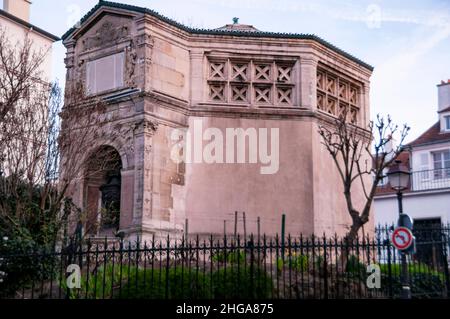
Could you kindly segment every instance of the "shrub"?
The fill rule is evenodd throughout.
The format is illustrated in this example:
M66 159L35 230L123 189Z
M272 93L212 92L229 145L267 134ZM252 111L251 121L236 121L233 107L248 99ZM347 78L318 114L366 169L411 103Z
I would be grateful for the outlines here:
M125 265L116 265L108 264L105 266L101 266L94 272L89 274L88 277L86 273L81 276L81 289L72 288L74 289L67 289L65 277L61 283L60 283L63 290L67 292L70 299L77 299L84 298L93 299L110 298L114 294L114 290L117 290L121 283L123 284L127 282L132 273L136 271L137 267L129 267Z
M412 264L408 264L408 270L409 274L417 274L430 275L439 277L443 279L445 278L443 273L439 271L433 269L429 266L423 263L416 263ZM401 266L403 265L395 263L397 264L391 264L391 270L392 274L400 274L401 272ZM388 274L389 270L389 268L388 264L380 264L380 269L382 273Z
M233 266L218 270L213 273L214 297L219 299L228 298L250 299L257 298L257 299L270 298L273 290L273 282L269 275L262 269L258 267L251 267L248 265L245 267L234 265Z
M230 264L235 263L244 263L246 258L246 257L245 253L241 250L236 250L232 251L221 251L217 253L212 256L212 260L213 262L217 262L224 263L225 261Z
M31 237L25 234L22 236L17 236L12 238L4 237L0 237L0 271L1 276L0 287L0 294L7 297L11 296L20 288L29 288L35 282L41 281L50 278L54 275L57 268L57 258L53 255L50 247L44 246L39 246Z
M200 269L198 273L193 269L189 269L178 267L170 267L167 272L166 269L144 269L133 266L117 265L108 264L106 267L101 267L94 273L90 274L88 279L86 274L83 275L81 281L81 289L69 289L69 299L78 299L82 298L93 299L111 298L120 299L162 299L166 298L166 287L167 289L167 298L172 299L186 299L190 298L199 299L210 298L211 293L209 276L204 274ZM61 282L62 288L66 290L66 282Z
M127 283L123 286L121 294L116 294L115 298L132 299L166 299L166 295L168 299L206 299L211 298L211 284L209 275L201 270L177 267L172 266L168 269L148 269L146 270L140 269L137 273L132 271Z
M358 257L354 255L349 255L346 264L346 269L345 267L347 273L357 276L366 276L366 265L360 261Z
M309 258L307 255L297 254L293 253L290 257L286 256L284 260L282 258L278 258L277 261L277 268L279 272L283 272L282 271L285 266L288 267L293 270L301 272L304 271L308 271L309 267Z
M427 265L422 263L415 264L408 264L408 272L411 291L413 295L419 298L431 298L442 297L442 292L444 291L445 281L445 277L443 273L433 269ZM380 268L382 275L381 279L382 281L382 286L387 291L391 286L394 296L399 296L402 290L401 279L401 264L391 264L391 282L389 279L389 266L386 264L381 264Z

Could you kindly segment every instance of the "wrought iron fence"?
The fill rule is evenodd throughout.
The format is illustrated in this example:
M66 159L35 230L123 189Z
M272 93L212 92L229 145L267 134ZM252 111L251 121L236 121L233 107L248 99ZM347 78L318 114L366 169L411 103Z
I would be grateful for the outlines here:
M142 243L129 243L113 240L92 240L81 243L71 242L63 247L42 248L29 253L14 253L1 256L0 270L4 273L0 285L0 298L23 298L27 299L46 298L94 299L135 298L164 299L193 299L262 298L267 299L352 298L399 298L401 291L400 257L389 241L390 227L378 227L374 236L359 238L350 242L338 237L312 236L287 237L284 241L280 237L270 238L265 236L227 237L221 239L207 238L153 240ZM410 287L414 298L448 298L450 289L448 261L449 237L449 226L437 228L417 230L415 234L418 239L417 249L432 249L430 254L418 254L407 257Z

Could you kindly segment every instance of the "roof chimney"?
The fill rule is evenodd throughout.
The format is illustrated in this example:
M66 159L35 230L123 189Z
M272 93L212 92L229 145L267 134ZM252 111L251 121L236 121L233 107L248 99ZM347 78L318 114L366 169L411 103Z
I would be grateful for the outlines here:
M438 112L440 112L450 107L450 80L446 81L448 82L442 81L441 80L441 84L438 84Z
M4 11L5 11L15 16L20 19L25 21L28 22L30 21L30 10L31 0L3 0L3 5Z

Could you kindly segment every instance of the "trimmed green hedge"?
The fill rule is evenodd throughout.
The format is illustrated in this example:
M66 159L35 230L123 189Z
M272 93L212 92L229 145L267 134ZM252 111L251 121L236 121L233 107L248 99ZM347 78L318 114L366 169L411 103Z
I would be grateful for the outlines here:
M88 279L86 275L82 275L81 289L69 289L69 298L74 299L84 298L93 299L111 298L128 299L181 299L240 298L268 298L272 295L273 285L270 276L261 269L254 267L245 267L235 265L217 270L213 272L172 266L168 269L143 269L134 267L122 266L122 270L116 264L113 268L110 264L105 267L100 267L95 274L90 274ZM61 288L66 289L66 285L64 281Z

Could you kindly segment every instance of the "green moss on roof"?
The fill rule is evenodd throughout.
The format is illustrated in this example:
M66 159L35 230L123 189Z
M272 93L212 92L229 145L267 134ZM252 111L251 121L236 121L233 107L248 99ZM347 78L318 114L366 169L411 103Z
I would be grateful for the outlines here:
M315 41L355 62L371 71L375 68L372 66L359 59L316 35L312 34L280 33L275 32L253 31L243 31L227 30L194 28L186 26L155 11L148 8L113 2L100 0L98 4L94 7L80 20L80 24L82 24L94 14L98 10L102 7L116 8L150 15L191 34L208 35L218 35L227 36L248 37L276 38L295 39L303 39ZM77 28L72 26L62 37L63 40L67 39Z

